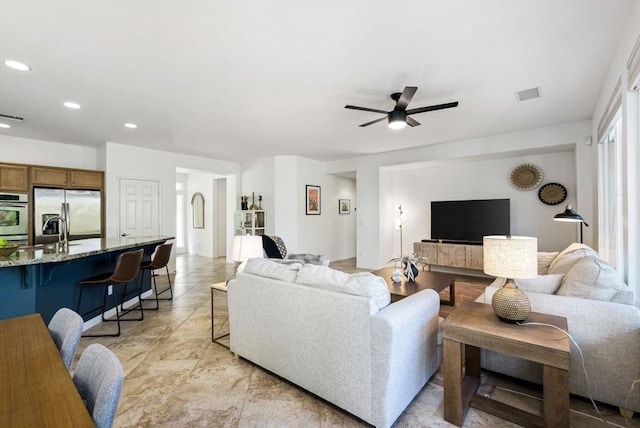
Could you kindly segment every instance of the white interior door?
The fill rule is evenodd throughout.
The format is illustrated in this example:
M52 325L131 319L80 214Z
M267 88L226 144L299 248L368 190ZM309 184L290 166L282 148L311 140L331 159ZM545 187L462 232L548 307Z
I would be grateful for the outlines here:
M120 236L156 236L160 234L159 225L159 183L155 181L127 179L120 179Z

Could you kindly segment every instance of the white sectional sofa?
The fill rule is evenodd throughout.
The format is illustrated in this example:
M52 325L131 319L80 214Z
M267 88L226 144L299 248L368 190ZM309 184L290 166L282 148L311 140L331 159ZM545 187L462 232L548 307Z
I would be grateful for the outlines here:
M230 343L231 351L311 392L377 427L390 427L438 368L440 362L437 347L439 296L432 290L425 290L390 305L389 292L384 280L369 273L351 275L318 265L278 264L265 259L251 259L235 279L228 284Z
M636 386L629 396L632 381L640 379L640 310L634 304L634 295L611 266L605 263L594 250L583 244L573 244L558 253L539 253L539 278L516 281L517 285L526 292L531 302L532 311L567 317L569 332L582 350L585 365L591 385L592 399L620 407L622 411L640 412L640 388ZM493 352L482 351L482 365L486 369L541 384L541 369L539 365ZM569 378L570 392L588 398L589 390L577 348L572 342ZM498 279L476 300L489 304L494 293L505 280Z

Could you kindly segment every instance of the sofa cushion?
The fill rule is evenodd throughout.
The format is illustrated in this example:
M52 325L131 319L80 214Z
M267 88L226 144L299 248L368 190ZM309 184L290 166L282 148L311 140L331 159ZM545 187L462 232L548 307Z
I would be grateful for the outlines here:
M551 263L559 254L559 252L538 252L538 275L547 275L548 273L549 267Z
M319 265L305 264L298 272L295 282L301 284L343 293L373 298L379 309L386 307L390 302L390 292L383 278L377 276L370 273L361 273L349 274Z
M321 286L325 284L342 285L346 284L350 277L350 275L346 273L326 267L318 265L305 265L300 270L296 279L295 282L306 285Z
M629 289L618 272L612 267L597 257L590 255L583 258L573 265L562 280L562 284L556 294L563 296L568 296L584 298L593 300L610 301L617 301L619 294L624 293Z
M290 282L294 282L298 273L298 271L301 267L300 263L285 264L279 263L263 258L250 258L247 262L244 268L243 272L274 279Z
M591 256L598 257L597 252L586 245L577 243L573 243L557 255L549 265L548 274L566 274L571 268L574 265L581 259L586 256Z
M535 278L517 279L514 282L521 290L545 294L555 294L561 284L564 274L552 274L548 275L539 275Z

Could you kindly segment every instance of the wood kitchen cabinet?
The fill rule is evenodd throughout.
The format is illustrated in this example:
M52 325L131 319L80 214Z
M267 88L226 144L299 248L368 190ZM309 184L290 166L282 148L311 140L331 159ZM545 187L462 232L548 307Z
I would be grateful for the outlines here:
M103 180L104 174L102 171L82 170L50 167L32 166L31 169L32 185L36 187L39 186L54 187L103 190Z
M98 190L103 188L103 181L104 173L101 171L75 170L69 170L69 187L73 188L94 189Z
M12 192L28 192L28 166L24 165L0 164L0 190Z
M32 184L35 186L43 185L43 186L66 187L68 184L68 173L66 169L62 168L54 168L35 166L31 167Z

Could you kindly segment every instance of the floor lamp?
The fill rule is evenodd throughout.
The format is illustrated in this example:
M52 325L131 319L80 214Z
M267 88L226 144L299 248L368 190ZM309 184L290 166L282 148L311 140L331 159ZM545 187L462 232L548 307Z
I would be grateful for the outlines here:
M589 228L589 225L584 221L583 217L576 213L571 205L567 205L565 211L554 216L554 221L573 222L580 222L580 243L583 243L583 225Z

